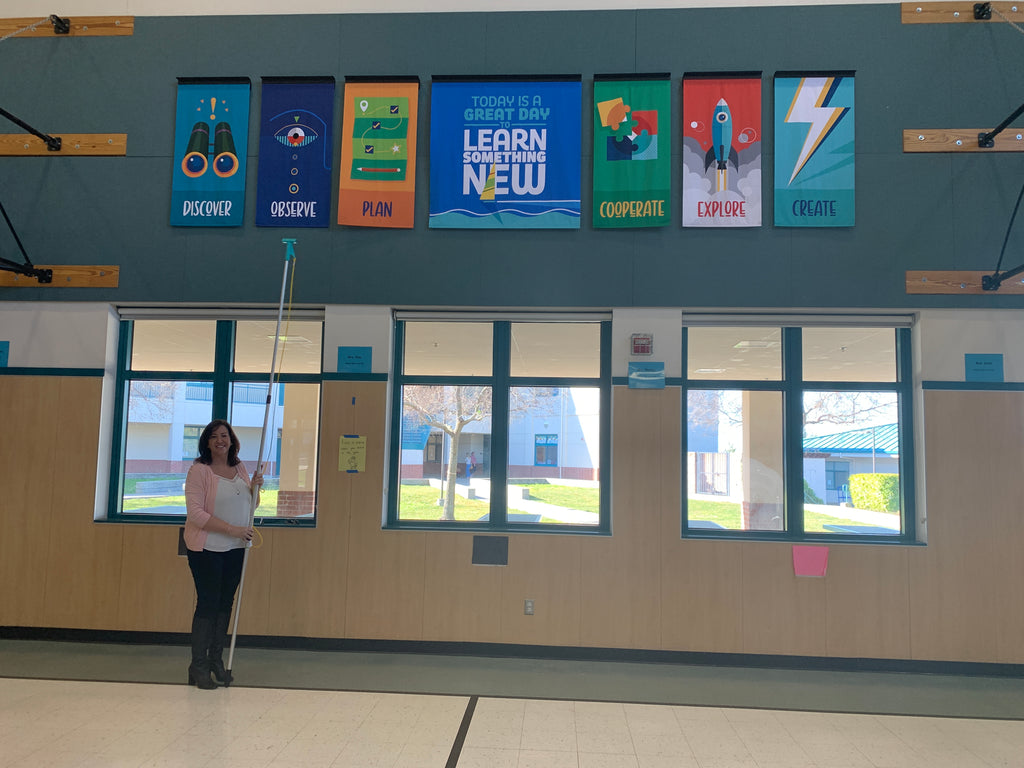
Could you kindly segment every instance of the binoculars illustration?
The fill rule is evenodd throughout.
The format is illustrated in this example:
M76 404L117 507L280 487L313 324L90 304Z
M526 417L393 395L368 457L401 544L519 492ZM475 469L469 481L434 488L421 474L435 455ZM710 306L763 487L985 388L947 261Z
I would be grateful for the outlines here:
M210 146L210 125L205 122L196 122L192 129L181 166L183 173L190 178L198 178L206 172L209 166ZM226 122L218 122L215 127L212 155L213 159L213 171L218 177L227 178L235 174L239 168L239 164L230 124Z

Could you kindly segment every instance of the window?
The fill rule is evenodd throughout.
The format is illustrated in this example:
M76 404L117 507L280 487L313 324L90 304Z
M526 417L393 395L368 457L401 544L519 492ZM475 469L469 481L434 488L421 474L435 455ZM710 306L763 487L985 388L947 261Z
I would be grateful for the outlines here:
M400 317L396 323L396 369L394 378L388 526L485 530L591 531L606 534L610 529L609 492L603 477L610 463L610 322L598 319L564 321L423 319Z
M558 466L558 434L544 434L542 435L535 435L534 441L535 445L535 453L534 462L535 466Z
M813 325L813 318L799 326L696 321L684 329L684 396L686 405L684 535L795 539L799 540L906 541L914 540L910 332L909 321L884 323L867 318L862 323Z
M848 483L850 462L846 461L826 461L825 466L826 490L833 491L837 491L847 488Z
M122 319L118 363L118 391L124 394L117 404L115 423L121 425L114 435L109 518L124 521L181 521L185 515L184 482L189 467L198 455L201 430L214 418L228 418L242 446L239 455L250 473L262 462L266 480L257 516L262 523L281 519L314 521L320 402L322 320L290 320L280 343L265 437L262 429L267 412L270 366L274 348L276 320L154 319Z
M183 432L183 437L182 460L189 460L194 459L199 456L198 444L198 440L202 430L205 425L185 425Z

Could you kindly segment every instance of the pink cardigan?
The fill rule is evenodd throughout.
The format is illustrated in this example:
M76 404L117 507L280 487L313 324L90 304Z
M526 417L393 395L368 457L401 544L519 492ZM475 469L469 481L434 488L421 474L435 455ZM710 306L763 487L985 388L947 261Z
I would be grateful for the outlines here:
M194 551L203 551L207 538L207 532L204 527L212 516L216 501L218 476L214 473L210 465L199 463L193 463L188 471L185 484L185 495L187 514L183 536L187 549ZM250 486L250 478L244 464L240 463L235 467L246 484Z

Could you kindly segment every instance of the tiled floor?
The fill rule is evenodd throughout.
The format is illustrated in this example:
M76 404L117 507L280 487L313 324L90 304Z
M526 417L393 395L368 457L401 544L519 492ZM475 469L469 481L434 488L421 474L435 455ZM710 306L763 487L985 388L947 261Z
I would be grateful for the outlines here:
M293 690L234 687L207 692L181 685L0 678L0 766L7 768L471 768L1024 768L1024 721L782 711L778 710L412 694Z

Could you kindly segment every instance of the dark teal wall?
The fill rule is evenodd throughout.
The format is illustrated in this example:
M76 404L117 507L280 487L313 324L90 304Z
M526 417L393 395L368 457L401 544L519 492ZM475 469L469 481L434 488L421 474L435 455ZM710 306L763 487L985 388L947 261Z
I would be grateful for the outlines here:
M993 269L1024 173L1024 155L902 154L903 128L993 128L1024 100L1023 38L1008 25L902 25L895 5L530 13L139 18L129 38L11 39L0 44L0 105L44 131L129 134L126 158L0 158L0 196L34 262L41 264L119 264L120 288L56 291L37 288L0 288L0 300L277 303L285 235L299 238L295 302L459 306L585 307L1014 307L1023 300L1010 296L908 297L904 289L905 269ZM589 114L594 73L671 72L674 109L672 227L647 230L594 230L590 213L592 128L583 120L583 219L580 231L432 231L428 230L429 94L432 74L582 74L585 117ZM249 76L253 82L249 148L256 149L260 76L333 75L337 78L335 166L340 138L341 85L346 75L418 75L421 79L417 212L415 230L280 230L254 227L256 157L250 156L245 227L232 229L171 228L169 218L176 79L180 76ZM772 223L772 76L777 70L856 70L857 224L851 229L776 229ZM701 230L680 228L681 76L688 71L762 71L764 120L764 227L747 230ZM1006 253L1005 269L1024 262L1024 214ZM0 256L21 260L7 229L0 228ZM19 130L5 123L0 133Z

